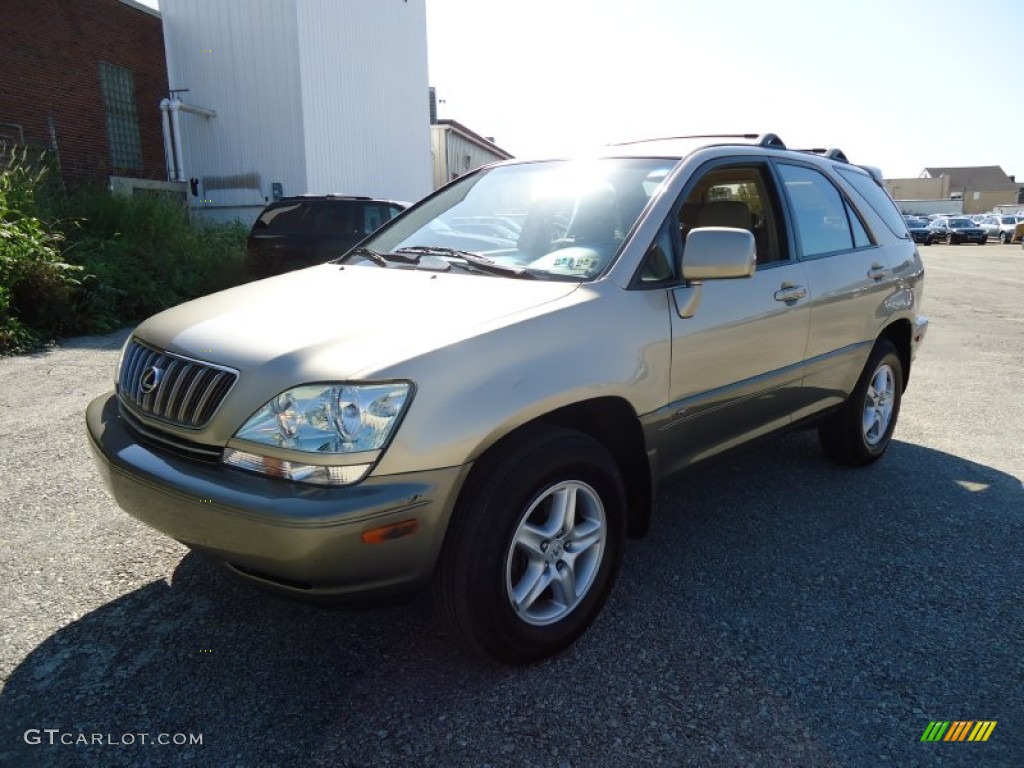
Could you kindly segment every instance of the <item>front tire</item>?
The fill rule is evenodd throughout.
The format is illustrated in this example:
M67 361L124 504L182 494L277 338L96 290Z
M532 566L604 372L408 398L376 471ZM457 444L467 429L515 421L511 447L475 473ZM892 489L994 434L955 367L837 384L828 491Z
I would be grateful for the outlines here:
M1008 244L1010 241L1010 236L1006 232L1002 232L999 236L999 240L1000 244Z
M819 424L819 437L824 452L835 462L851 466L862 466L874 462L883 455L889 444L898 419L903 389L904 375L902 362L893 343L885 338L878 340L852 393L840 409Z
M583 633L602 608L617 575L626 528L626 496L618 465L603 445L581 433L557 427L537 427L520 433L479 461L458 499L435 576L435 598L440 614L460 643L475 653L510 664L532 663L565 649Z

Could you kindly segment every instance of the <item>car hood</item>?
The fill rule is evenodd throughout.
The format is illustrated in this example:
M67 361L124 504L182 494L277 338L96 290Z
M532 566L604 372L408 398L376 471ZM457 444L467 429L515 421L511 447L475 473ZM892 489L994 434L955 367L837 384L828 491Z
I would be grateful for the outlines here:
M147 320L135 332L140 339L178 354L236 368L243 373L260 367L277 388L303 381L353 378L474 335L487 328L507 324L512 317L537 312L537 308L574 293L579 283L522 279L420 270L326 264L252 283L179 305Z

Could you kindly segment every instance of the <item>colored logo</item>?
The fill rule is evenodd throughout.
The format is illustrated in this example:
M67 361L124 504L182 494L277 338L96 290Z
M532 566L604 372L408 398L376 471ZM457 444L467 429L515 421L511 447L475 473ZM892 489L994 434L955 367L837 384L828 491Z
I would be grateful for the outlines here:
M975 742L988 741L998 721L931 721L920 738L921 742L952 741L960 742L967 741Z

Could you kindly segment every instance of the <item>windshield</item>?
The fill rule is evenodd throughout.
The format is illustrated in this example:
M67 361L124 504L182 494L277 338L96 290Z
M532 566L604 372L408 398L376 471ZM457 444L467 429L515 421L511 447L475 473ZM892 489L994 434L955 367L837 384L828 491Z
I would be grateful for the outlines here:
M676 160L647 158L529 163L496 167L465 177L393 223L342 260L347 263L383 264L402 268L438 268L438 258L458 267L463 261L474 273L586 280L595 278L612 262L651 196L659 189ZM429 267L419 258L407 258L418 253L431 255ZM502 269L483 269L488 263Z
M926 220L918 219L906 219L907 226L909 227L918 228L925 227L929 224Z
M974 223L968 219L957 218L959 219L952 219L948 220L948 226L953 227L965 227L969 228L974 227Z

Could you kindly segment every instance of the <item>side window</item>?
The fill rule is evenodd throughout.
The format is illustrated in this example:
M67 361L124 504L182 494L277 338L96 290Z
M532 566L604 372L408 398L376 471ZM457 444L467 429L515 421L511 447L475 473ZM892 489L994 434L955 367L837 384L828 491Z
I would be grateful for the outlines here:
M868 174L857 167L836 167L836 172L843 177L880 217L891 231L898 237L905 239L909 238L909 233L897 207L885 189Z
M766 169L760 166L717 167L702 176L688 194L679 208L679 226L684 246L688 231L699 227L720 226L746 229L754 235L758 266L786 259L787 252L779 233L777 213L778 209Z
M779 164L778 168L786 189L792 213L804 256L811 257L848 249L855 247L845 202L834 185L819 171L801 166Z
M725 227L746 229L754 235L758 267L788 259L788 251L779 228L778 199L766 167L759 165L715 167L701 176L678 204L676 216L665 223L642 262L638 277L640 284L651 284L677 280L676 268L678 261L674 256L676 247L671 226L677 227L684 250L687 234L697 227Z
M662 226L654 241L648 250L642 263L639 275L639 283L644 284L655 284L673 280L676 272L675 248L672 233L673 221L671 217Z
M873 245L865 227L857 214L847 202L846 204L847 215L853 235L854 245L855 248L863 248Z
M364 213L361 234L370 234L381 226L388 218L386 207L380 204L366 204L363 208Z

